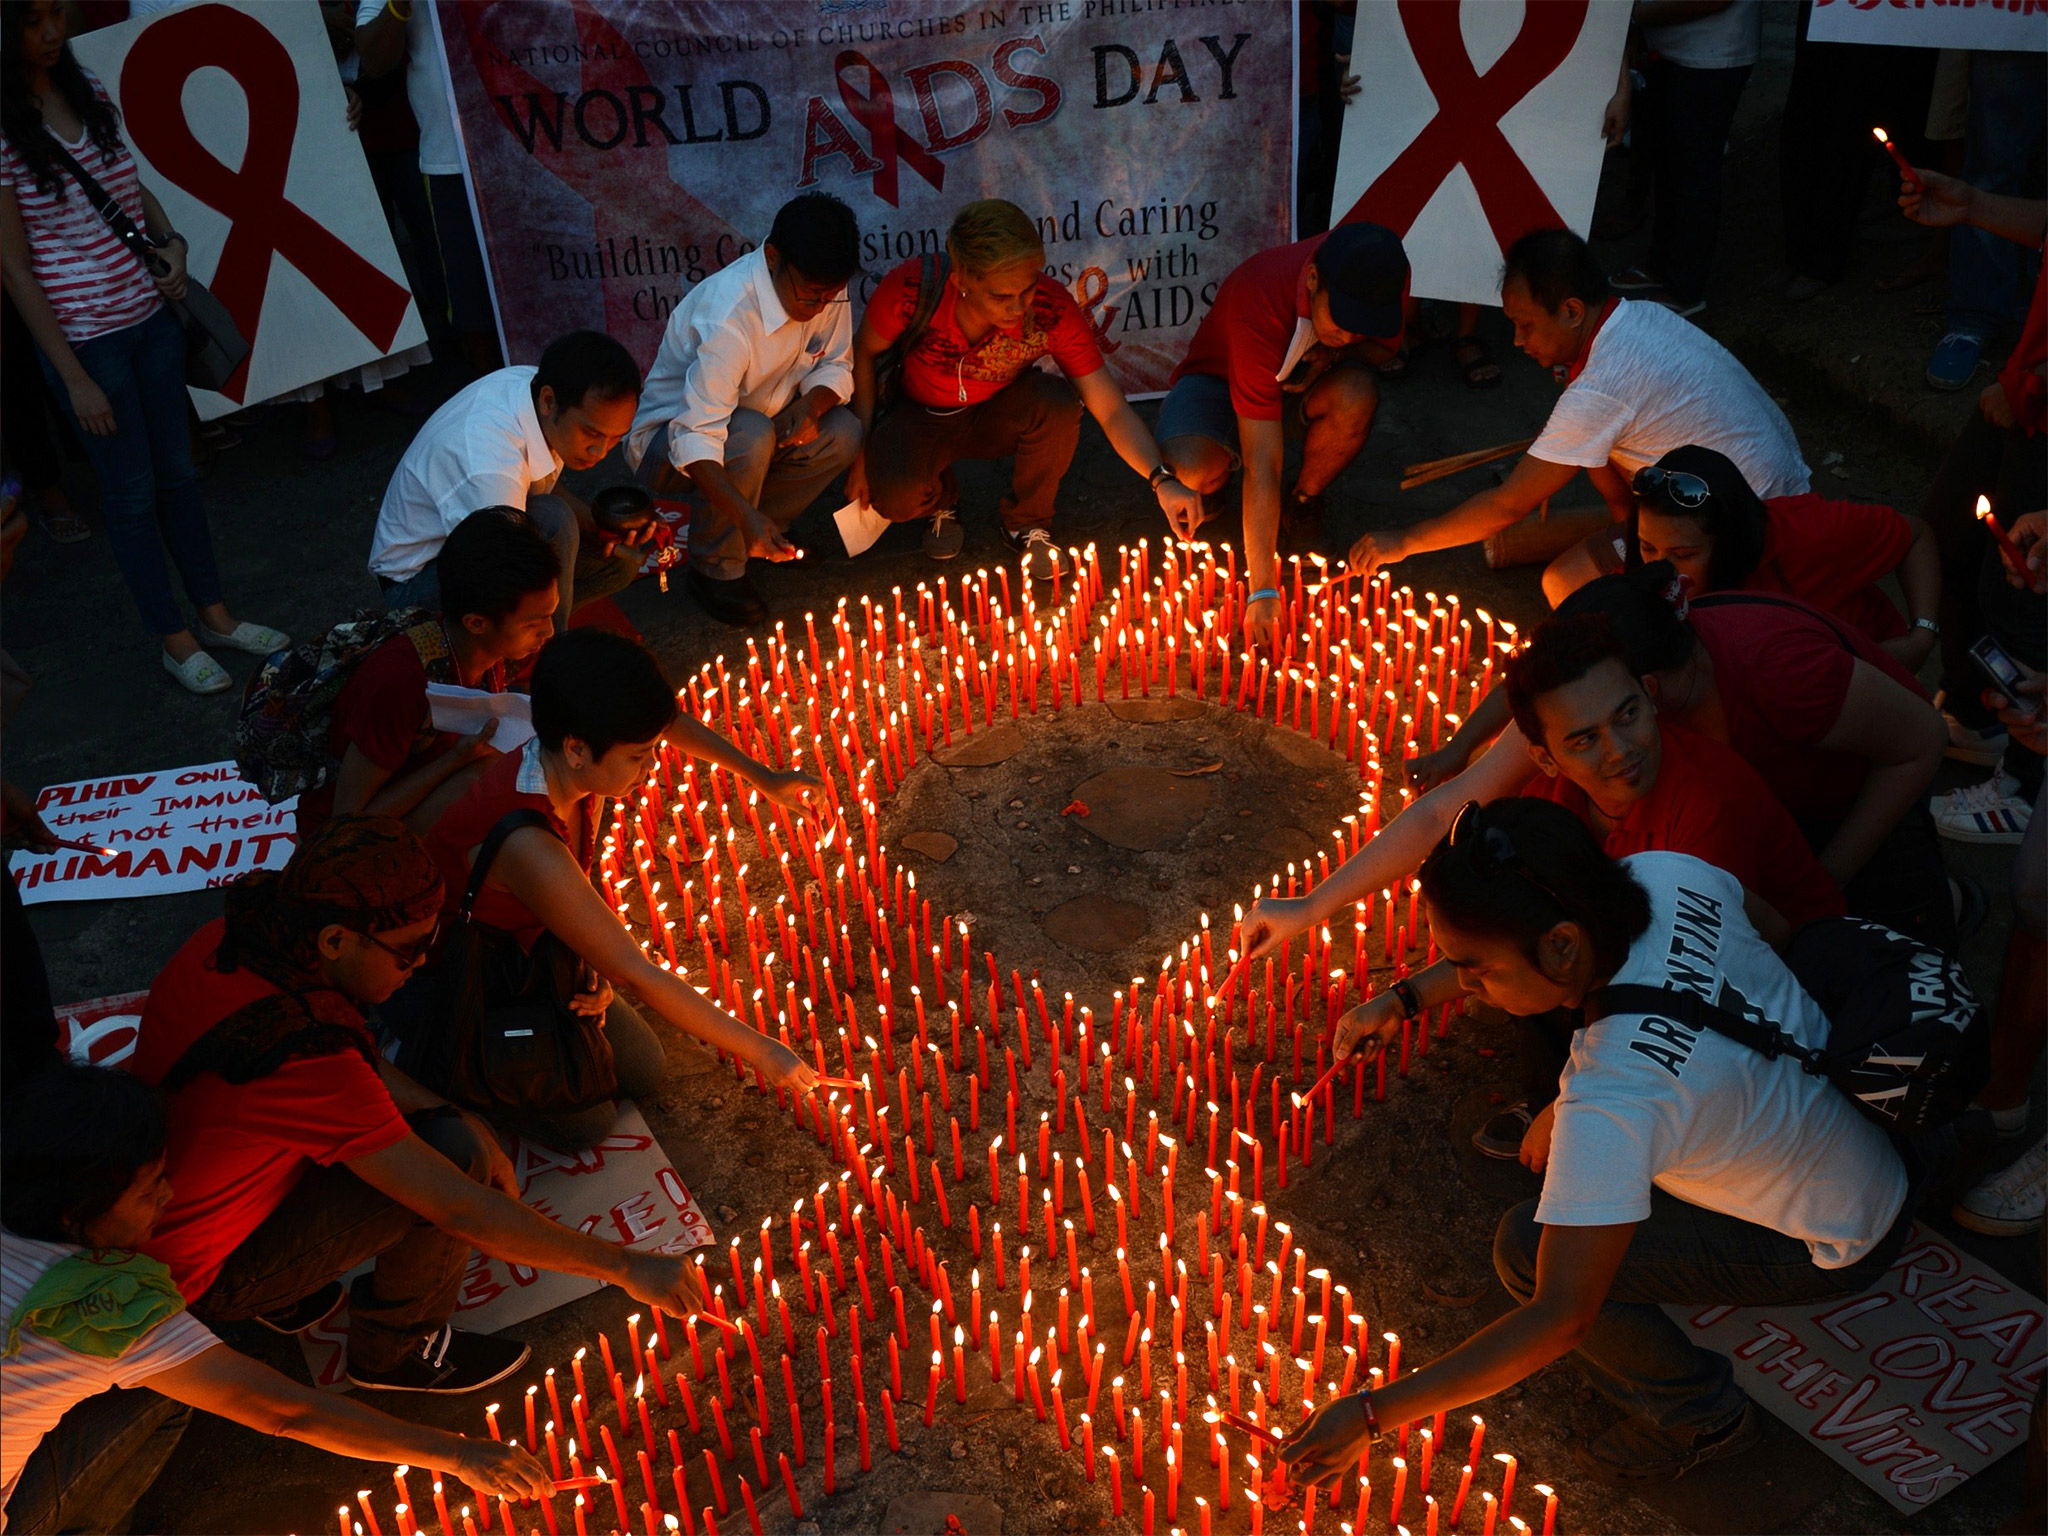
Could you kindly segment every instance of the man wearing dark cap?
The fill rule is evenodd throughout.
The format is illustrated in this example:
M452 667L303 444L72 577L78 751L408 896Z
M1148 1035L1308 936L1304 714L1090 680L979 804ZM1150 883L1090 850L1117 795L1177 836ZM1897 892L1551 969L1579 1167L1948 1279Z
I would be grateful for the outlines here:
M1281 629L1284 605L1279 578L1279 540L1283 522L1292 536L1313 536L1320 522L1322 494L1364 446L1379 399L1371 365L1389 360L1399 348L1410 268L1398 235L1376 224L1354 223L1247 259L1224 280L1174 377L1156 425L1164 459L1183 483L1204 496L1220 491L1233 471L1243 466L1244 539L1252 597L1244 617L1247 642L1271 646ZM1283 504L1281 485L1284 435L1297 426L1305 437L1301 469ZM1174 529L1184 539L1195 533L1192 525Z
M144 1251L167 1267L195 1317L210 1323L253 1318L282 1333L302 1332L325 1319L343 1299L338 1277L374 1258L349 1292L348 1378L359 1389L447 1394L479 1389L519 1368L529 1351L521 1341L459 1332L448 1326L472 1247L521 1266L594 1277L674 1314L695 1310L703 1300L701 1273L684 1258L628 1251L560 1225L521 1203L512 1166L486 1125L413 1083L383 1060L361 1010L387 1000L426 956L438 934L443 893L438 864L419 839L393 818L345 816L327 822L300 844L284 870L247 876L226 888L225 915L198 930L152 983L130 1069L173 1095L163 1170L173 1193Z

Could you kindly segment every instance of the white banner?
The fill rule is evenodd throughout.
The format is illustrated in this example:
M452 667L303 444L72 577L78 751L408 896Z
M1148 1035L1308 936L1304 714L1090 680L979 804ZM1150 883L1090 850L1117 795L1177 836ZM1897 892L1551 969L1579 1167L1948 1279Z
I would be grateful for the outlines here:
M48 786L38 796L37 809L56 838L89 846L39 854L19 849L11 858L11 872L26 905L54 901L116 899L188 891L221 885L253 870L283 867L296 843L296 797L270 806L257 789L241 779L232 760L198 766Z
M232 313L252 353L223 393L191 391L201 417L211 419L418 344L426 337L359 142L348 128L341 81L319 9L312 5L208 0L82 35L72 45L82 64L96 73L123 113L123 131L145 184L189 243L189 269Z
M1600 132L1604 108L1618 81L1630 6L1606 0L1360 0L1353 58L1363 89L1346 111L1333 203L1346 221L1378 222L1402 235L1412 268L1414 296L1490 304L1499 302L1499 271L1505 247L1532 229L1563 225L1585 235L1590 224L1605 145Z
M2048 0L1816 0L1807 33L1815 41L1996 51L2048 51Z

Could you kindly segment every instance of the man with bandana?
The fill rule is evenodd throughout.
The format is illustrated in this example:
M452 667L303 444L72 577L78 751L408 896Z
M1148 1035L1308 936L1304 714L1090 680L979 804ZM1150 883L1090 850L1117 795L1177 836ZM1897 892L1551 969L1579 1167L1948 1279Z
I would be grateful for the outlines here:
M523 1266L593 1277L674 1315L697 1311L706 1293L700 1269L683 1257L633 1252L561 1226L522 1204L510 1162L486 1125L419 1086L380 1057L362 1011L386 1000L424 960L436 941L444 891L436 862L412 832L390 818L344 817L325 824L299 846L284 870L247 876L226 888L226 913L191 937L150 988L132 1069L172 1093L165 1172L174 1193L144 1251L165 1264L195 1317L209 1324L253 1317L280 1332L298 1333L322 1321L343 1298L337 1277L374 1258L349 1292L348 1378L358 1389L442 1393L474 1391L515 1371L529 1354L523 1342L455 1331L448 1325L472 1248Z

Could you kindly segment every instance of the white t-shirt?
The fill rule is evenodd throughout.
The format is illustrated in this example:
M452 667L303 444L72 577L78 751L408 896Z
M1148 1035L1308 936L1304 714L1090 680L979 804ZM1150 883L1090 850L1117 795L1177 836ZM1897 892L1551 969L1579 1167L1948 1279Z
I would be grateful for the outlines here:
M1883 1135L1836 1087L1784 1057L1774 1061L1709 1029L1698 1033L1657 1015L1616 1013L1578 1032L1561 1083L1548 1165L1536 1220L1545 1225L1590 1226L1638 1222L1650 1216L1652 1185L1677 1198L1803 1240L1819 1268L1851 1265L1884 1237L1904 1202L1908 1182L1902 1162ZM1651 922L1612 981L1688 990L1732 1012L1762 1014L1809 1046L1826 1042L1827 1018L1744 917L1742 887L1732 876L1688 854L1649 851L1621 861L1650 894Z
M1760 56L1762 27L1761 0L1733 0L1723 10L1689 20L1644 29L1645 44L1673 63L1691 69L1721 69L1755 65Z
M450 110L447 84L442 71L437 40L433 35L433 6L416 3L406 24L406 85L408 101L419 129L418 158L422 175L461 175L461 153ZM366 25L386 9L386 0L359 0L355 20L357 28Z
M795 321L784 310L762 252L756 249L696 285L674 309L646 383L626 449L628 462L637 469L657 434L664 433L669 460L679 469L703 460L722 462L727 426L735 409L743 407L771 417L814 387L832 388L843 401L852 397L852 304L835 301L811 321Z
M405 452L386 489L375 527L369 569L375 574L400 582L421 571L436 555L452 529L473 512L492 505L526 509L529 494L551 491L564 466L545 438L532 400L533 365L506 367L483 376L449 399L427 420Z
M41 1440L75 1404L112 1388L144 1386L150 1378L185 1362L220 1344L216 1336L187 1312L180 1311L168 1317L118 1359L109 1360L77 1352L23 1327L18 1354L0 1358L0 1487L0 1506L10 1499L25 1464ZM76 1246L24 1238L0 1228L0 1329L12 1318L34 1282L56 1262L81 1250ZM5 1528L4 1510L0 1510L0 1530Z
M1713 338L1657 302L1619 300L1592 343L1586 366L1558 400L1529 454L1545 462L1591 468L1614 461L1629 475L1679 446L1696 445L1714 449L1734 462L1758 496L1766 499L1806 493L1810 478L1792 429L1782 411L1742 365Z

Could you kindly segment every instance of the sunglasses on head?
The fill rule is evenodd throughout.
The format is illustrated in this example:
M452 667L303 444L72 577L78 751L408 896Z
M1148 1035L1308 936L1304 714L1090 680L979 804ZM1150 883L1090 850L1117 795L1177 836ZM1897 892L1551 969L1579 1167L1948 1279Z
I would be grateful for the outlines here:
M386 953L400 969L409 970L421 963L431 952L440 937L441 925L437 918L434 928L422 938L402 947L391 945L371 932L355 930L359 936Z
M1482 806L1477 800L1466 802L1454 819L1447 841L1448 848L1466 852L1475 872L1483 876L1505 872L1519 875L1561 909L1569 910L1551 887L1520 855L1510 835L1502 828L1486 823Z
M1638 470L1632 479L1632 489L1637 498L1653 498L1687 510L1697 509L1712 498L1712 489L1702 477L1688 472L1666 470L1653 465Z

